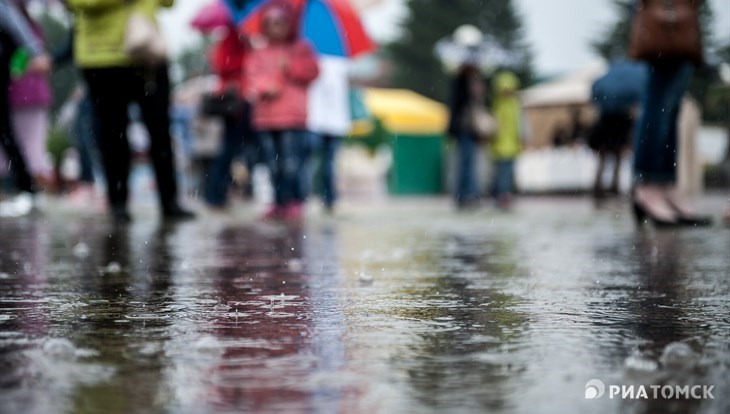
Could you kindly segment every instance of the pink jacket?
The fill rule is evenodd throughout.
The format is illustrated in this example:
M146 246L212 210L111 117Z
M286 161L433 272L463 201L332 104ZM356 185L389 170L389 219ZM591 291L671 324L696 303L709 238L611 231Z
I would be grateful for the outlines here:
M270 44L255 50L248 57L245 67L245 93L253 102L252 124L255 130L262 131L302 130L307 128L307 116L308 86L317 78L319 71L316 57L310 45L304 41L298 40L293 43L283 44Z

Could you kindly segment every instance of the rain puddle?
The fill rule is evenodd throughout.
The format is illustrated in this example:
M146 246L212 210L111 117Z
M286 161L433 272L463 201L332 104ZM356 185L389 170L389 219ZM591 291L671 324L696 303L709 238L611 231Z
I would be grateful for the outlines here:
M568 220L564 202L539 201L506 216L491 212L457 215L441 205L423 207L416 215L409 209L363 211L335 220L314 218L304 226L238 223L218 217L169 227L142 219L127 229L114 229L100 219L53 217L2 221L0 249L0 413L236 413L240 412L509 413L730 413L730 368L729 233L723 229L641 233L611 211L598 212L575 200ZM714 385L714 399L635 399L610 397L611 385L646 387L653 385Z

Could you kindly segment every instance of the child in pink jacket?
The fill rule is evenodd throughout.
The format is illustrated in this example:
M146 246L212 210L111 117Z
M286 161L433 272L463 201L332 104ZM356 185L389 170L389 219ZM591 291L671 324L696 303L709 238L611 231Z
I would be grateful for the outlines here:
M263 218L295 220L302 218L302 208L305 196L300 175L304 167L306 150L307 100L308 86L319 76L316 57L310 45L298 36L297 14L290 4L285 2L273 2L262 11L263 43L254 49L249 56L245 70L246 97L253 103L252 122L254 130L258 132L264 147L269 149L269 164L273 177L275 192L275 204Z

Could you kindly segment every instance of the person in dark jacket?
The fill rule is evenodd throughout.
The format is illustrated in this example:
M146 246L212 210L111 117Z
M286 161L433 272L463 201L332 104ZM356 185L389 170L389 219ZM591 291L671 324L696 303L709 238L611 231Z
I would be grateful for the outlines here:
M224 116L224 129L222 146L208 171L206 182L205 200L211 208L221 209L226 206L229 187L232 181L231 170L231 165L235 157L243 152L245 144L251 145L254 138L250 123L250 105L240 95L244 88L244 76L245 60L249 49L248 40L240 36L238 32L231 22L223 39L214 46L210 59L212 69L219 76L218 94L232 93L242 101L238 112ZM246 167L252 167L251 163Z
M477 67L469 63L465 63L460 68L452 84L450 110L451 116L448 129L448 134L456 140L458 153L458 167L456 187L454 196L457 207L461 209L473 207L478 203L479 196L476 173L476 157L479 146L477 136L470 125L468 113L470 106L475 103L483 104L485 100L486 88L483 77Z

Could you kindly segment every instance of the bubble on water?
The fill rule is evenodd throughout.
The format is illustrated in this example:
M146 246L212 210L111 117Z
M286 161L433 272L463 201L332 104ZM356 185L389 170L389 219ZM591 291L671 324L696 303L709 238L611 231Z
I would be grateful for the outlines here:
M68 360L73 359L76 355L76 348L68 339L62 338L49 338L44 342L42 350L45 355L57 359L61 359Z
M232 307L226 304L220 303L221 304L217 304L212 308L216 311L221 312L226 312L230 310L231 308Z
M699 359L698 355L694 352L690 346L684 343L678 342L674 342L666 346L659 360L664 368L671 371L679 371L693 368L697 363Z
M146 343L141 346L137 351L140 356L146 357L150 357L159 354L162 350L162 345L155 343Z
M223 347L220 341L216 338L212 336L204 336L195 341L194 345L194 349L201 353L210 354L218 354L223 351Z
M78 258L80 259L84 259L88 257L90 253L90 249L88 245L84 242L80 242L74 246L72 250L73 255Z
M6 322L17 318L17 316L13 315L0 315L0 324L2 324Z
M290 259L288 263L288 267L290 271L297 272L301 271L304 267L303 261L299 259Z
M358 280L361 285L365 286L370 285L374 282L374 278L370 275L363 271L362 271L358 273Z
M641 355L632 355L626 359L624 365L626 370L632 372L655 372L658 368L658 363Z
M105 268L105 272L108 273L113 274L117 274L121 272L122 268L120 264L118 262L112 261Z

